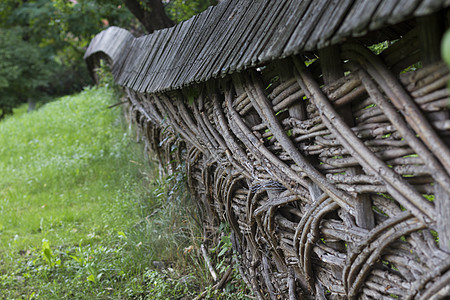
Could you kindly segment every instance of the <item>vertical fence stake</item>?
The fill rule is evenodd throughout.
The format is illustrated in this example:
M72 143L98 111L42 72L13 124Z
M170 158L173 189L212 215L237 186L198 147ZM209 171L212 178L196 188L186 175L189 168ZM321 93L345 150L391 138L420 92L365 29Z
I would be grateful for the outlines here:
M331 46L319 50L319 56L324 82L325 84L329 84L344 76L344 71L340 59L340 52L338 46ZM372 229L375 225L371 202L369 195L361 194L357 196L355 208L356 216L355 214L356 224L359 226L366 229ZM350 104L345 105L337 110L349 127L354 126L354 121L352 113L351 102ZM360 167L350 168L351 169L347 172L352 176L365 173L363 171Z
M439 12L434 14L417 18L418 31L421 49L421 60L423 66L427 66L437 62L441 61L440 46L444 28L444 22L443 17ZM440 248L447 251L450 251L450 195L443 189L441 185L436 183L434 188L435 202L437 214L437 228L439 236L439 240ZM441 111L431 115L433 120L434 121L449 119L448 111ZM443 138L447 145L450 145L450 139L448 138Z

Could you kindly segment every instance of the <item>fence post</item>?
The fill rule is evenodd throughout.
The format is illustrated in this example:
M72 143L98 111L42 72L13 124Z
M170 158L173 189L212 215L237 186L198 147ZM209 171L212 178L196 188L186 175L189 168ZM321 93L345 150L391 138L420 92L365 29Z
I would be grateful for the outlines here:
M427 66L437 62L441 61L440 46L444 28L444 19L441 13L436 13L434 14L417 18L418 31L421 50L421 60L423 66ZM439 236L439 240L440 248L447 251L450 251L450 195L444 190L440 184L436 183L434 188L435 202L437 214L437 228ZM449 118L449 114L447 110L443 111L440 111L431 115L433 121L446 120ZM450 137L442 137L444 141L447 145L450 145Z
M319 50L319 57L324 81L325 85L329 84L344 76L344 71L340 57L340 50L338 46L331 46ZM375 226L370 196L366 194L359 194L356 199L355 208L355 214L356 224L361 227L367 229L371 229ZM350 103L341 107L337 110L349 127L354 126L354 119L352 113L351 103ZM363 170L359 167L349 168L348 175L352 176L360 174L364 174Z

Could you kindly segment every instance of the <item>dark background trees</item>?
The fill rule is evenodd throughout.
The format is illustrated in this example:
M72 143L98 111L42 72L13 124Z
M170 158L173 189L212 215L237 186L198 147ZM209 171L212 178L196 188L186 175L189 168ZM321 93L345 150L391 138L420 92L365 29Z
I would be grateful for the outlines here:
M32 104L56 96L73 93L92 83L83 60L84 51L95 34L109 26L119 26L127 29L136 35L146 34L162 28L171 26L190 17L216 3L216 0L200 0L194 1L174 0L22 0L1 0L0 5L0 119L12 112L13 108L27 101Z

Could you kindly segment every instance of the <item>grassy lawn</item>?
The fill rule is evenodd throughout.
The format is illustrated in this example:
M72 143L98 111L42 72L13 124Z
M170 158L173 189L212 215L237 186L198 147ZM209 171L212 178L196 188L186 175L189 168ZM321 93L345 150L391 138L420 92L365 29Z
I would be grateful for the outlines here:
M28 247L41 247L43 238L56 245L78 245L82 239L85 244L96 239L101 239L123 230L138 218L132 202L128 193L135 185L139 185L139 168L130 160L139 160L141 155L124 131L117 112L106 108L112 97L111 92L105 89L93 89L72 97L66 97L47 105L37 112L15 116L0 123L0 221L0 248L2 252L9 250L24 250ZM123 218L123 214L129 214L132 218Z

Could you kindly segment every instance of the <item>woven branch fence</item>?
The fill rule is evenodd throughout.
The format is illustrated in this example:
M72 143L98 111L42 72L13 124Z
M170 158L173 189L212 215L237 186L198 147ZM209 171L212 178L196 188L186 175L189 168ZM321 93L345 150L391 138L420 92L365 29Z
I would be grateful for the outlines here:
M185 161L189 189L201 208L206 246L214 248L220 223L229 223L232 230L233 251L238 255L240 274L258 299L442 299L450 297L450 166L449 69L440 61L440 42L447 23L449 1L355 1L307 0L261 1L226 1L174 27L137 39L123 29L113 27L95 36L86 53L86 62L92 70L101 58L109 59L116 82L123 86L128 99L130 116L137 124L148 149L156 154L161 162L172 167L174 161ZM378 54L370 46L384 41L386 49Z

